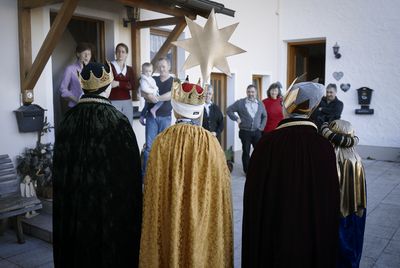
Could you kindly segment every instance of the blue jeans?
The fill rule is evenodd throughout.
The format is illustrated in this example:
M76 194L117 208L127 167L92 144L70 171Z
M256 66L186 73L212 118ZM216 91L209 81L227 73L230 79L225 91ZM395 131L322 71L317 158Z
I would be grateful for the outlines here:
M158 116L154 118L151 113L147 113L146 116L145 137L146 135L146 144L144 152L144 160L142 169L143 173L143 177L144 175L146 170L147 162L152 145L153 142L157 135L167 128L171 125L171 116L166 116L164 117Z

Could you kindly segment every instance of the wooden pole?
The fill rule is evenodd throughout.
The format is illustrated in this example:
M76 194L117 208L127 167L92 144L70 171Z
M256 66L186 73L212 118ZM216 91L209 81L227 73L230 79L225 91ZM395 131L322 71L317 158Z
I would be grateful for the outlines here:
M171 32L166 40L157 53L152 60L151 63L152 63L154 67L156 63L159 58L165 57L169 50L172 46L171 42L176 41L180 34L182 33L186 26L186 22L183 18L175 27Z
M79 1L80 0L69 0L64 2L51 27L34 61L32 66L22 84L22 89L24 90L33 89L52 53L57 44L61 38L66 28Z

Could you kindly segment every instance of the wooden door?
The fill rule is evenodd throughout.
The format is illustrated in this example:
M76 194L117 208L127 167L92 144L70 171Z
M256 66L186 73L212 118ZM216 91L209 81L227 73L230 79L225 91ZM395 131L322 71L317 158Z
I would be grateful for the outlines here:
M292 45L289 50L288 57L288 74L287 85L289 86L293 81L296 77L302 77L302 79L307 80L307 76L308 66L309 60L308 51L306 48L299 46ZM301 81L296 81L299 82Z
M66 111L68 110L67 101L63 98L61 98L59 88L63 77L64 71L66 66L75 62L76 61L75 54L75 48L78 43L85 42L92 44L92 61L105 62L105 22L103 21L85 17L73 16L67 26L60 41L55 48L52 55L52 68L53 90L53 100L54 122L55 129L57 128ZM57 13L51 11L50 16L50 23L53 24ZM68 45L68 51L64 50Z
M221 145L224 150L226 149L226 140L227 140L226 136L227 122L226 118L227 98L227 77L225 74L219 73L211 73L211 85L213 86L214 90L213 102L220 107L222 113L224 117L224 129L221 135L221 142L220 140Z
M262 100L262 92L263 88L262 79L263 77L260 75L252 75L252 77L253 85L256 86L257 90L257 98L260 100Z
M311 77L316 75L310 73L316 73L314 72L310 72L310 52L313 52L315 55L315 49L318 47L325 47L325 40L315 40L313 41L288 43L288 54L287 77L287 85L289 86L297 76L302 78L295 82L308 81L317 77ZM323 49L323 55L318 56L323 58L322 61L323 62L320 73L318 77L324 77L324 73L325 63L324 59L325 57L325 49Z

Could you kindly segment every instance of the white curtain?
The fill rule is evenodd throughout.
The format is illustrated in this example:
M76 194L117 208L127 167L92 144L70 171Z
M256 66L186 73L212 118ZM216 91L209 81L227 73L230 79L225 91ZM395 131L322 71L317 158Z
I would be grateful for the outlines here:
M151 34L150 37L150 58L153 59L153 58L159 50L164 43L167 38L164 36L157 35Z

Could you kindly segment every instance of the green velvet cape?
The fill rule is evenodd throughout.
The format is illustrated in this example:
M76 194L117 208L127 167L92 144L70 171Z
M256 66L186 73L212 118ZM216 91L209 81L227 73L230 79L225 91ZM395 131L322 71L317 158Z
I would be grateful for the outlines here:
M54 262L56 267L137 267L139 250L142 212L142 190L140 160L140 155L135 135L127 118L112 106L108 100L96 95L84 95L79 104L67 112L57 131L54 152L54 199L53 222Z

